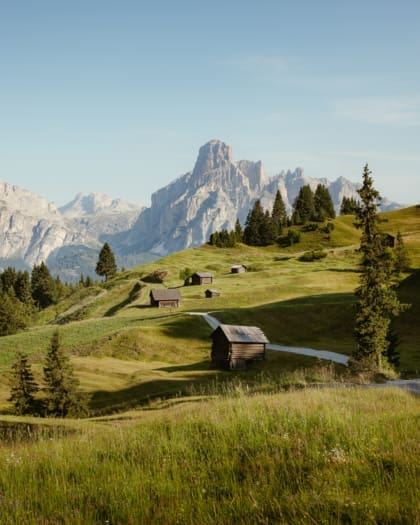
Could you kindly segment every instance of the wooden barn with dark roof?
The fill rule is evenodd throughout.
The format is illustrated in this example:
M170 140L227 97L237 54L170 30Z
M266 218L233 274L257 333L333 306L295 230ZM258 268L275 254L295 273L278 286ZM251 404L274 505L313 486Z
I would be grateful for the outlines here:
M213 281L213 277L211 273L207 272L195 272L191 277L191 284L193 285L212 284Z
M181 295L178 289L153 289L150 293L150 302L151 306L162 308L165 307L179 307L181 302Z
M240 370L246 368L247 362L265 359L266 344L269 342L267 338L260 328L251 326L229 325L222 324L211 334L212 342L212 349L211 354L212 362L218 367L233 370Z

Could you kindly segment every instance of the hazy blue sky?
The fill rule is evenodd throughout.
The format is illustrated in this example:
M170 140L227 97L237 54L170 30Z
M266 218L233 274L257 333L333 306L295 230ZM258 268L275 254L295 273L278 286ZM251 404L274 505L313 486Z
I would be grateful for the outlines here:
M193 168L200 145L215 137L231 144L235 159L262 160L269 176L301 165L308 176L334 178L341 176L360 182L363 165L368 162L378 189L385 196L404 203L420 202L420 0L355 0L348 2L321 0L226 0L84 1L0 0L0 179L35 191L60 205L72 199L77 192L101 191L137 203L148 204L151 193Z

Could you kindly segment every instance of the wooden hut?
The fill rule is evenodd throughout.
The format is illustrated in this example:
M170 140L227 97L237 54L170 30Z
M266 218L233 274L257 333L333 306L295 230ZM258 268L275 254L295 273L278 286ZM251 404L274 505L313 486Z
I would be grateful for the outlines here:
M220 296L220 292L217 290L211 289L207 289L205 292L205 297L207 298L211 298Z
M153 289L150 293L150 302L151 306L162 308L165 307L179 307L181 302L181 295L178 289Z
M247 267L244 265L240 264L236 264L231 266L231 273L244 273L247 271Z
M212 349L211 354L212 362L218 367L233 370L246 369L247 361L264 360L266 345L269 341L261 329L257 327L230 325L221 324L211 335L212 341Z
M212 284L213 281L213 277L211 273L207 272L195 272L191 277L191 284L193 285Z

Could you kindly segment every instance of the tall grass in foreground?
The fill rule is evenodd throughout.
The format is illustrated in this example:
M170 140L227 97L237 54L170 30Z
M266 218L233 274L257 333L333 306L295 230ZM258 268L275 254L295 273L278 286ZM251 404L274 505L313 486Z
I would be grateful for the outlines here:
M0 449L0 486L1 524L175 524L338 523L391 524L416 524L420 519L418 492L419 424L418 399L404 392L386 389L342 389L314 390L273 395L248 396L236 389L235 395L197 405L178 405L175 410L151 411L141 421L127 420L90 423L88 429L70 437L51 438L32 443L8 445Z

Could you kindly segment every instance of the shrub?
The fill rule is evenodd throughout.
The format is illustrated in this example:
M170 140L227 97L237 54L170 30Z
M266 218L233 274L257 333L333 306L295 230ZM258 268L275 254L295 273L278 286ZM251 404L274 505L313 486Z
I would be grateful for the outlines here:
M308 232L317 231L319 227L320 226L316 223L308 223L302 227L302 231L304 232Z
M299 260L305 262L312 262L326 257L328 253L322 250L313 250L311 251L305 252L301 257L300 255Z

